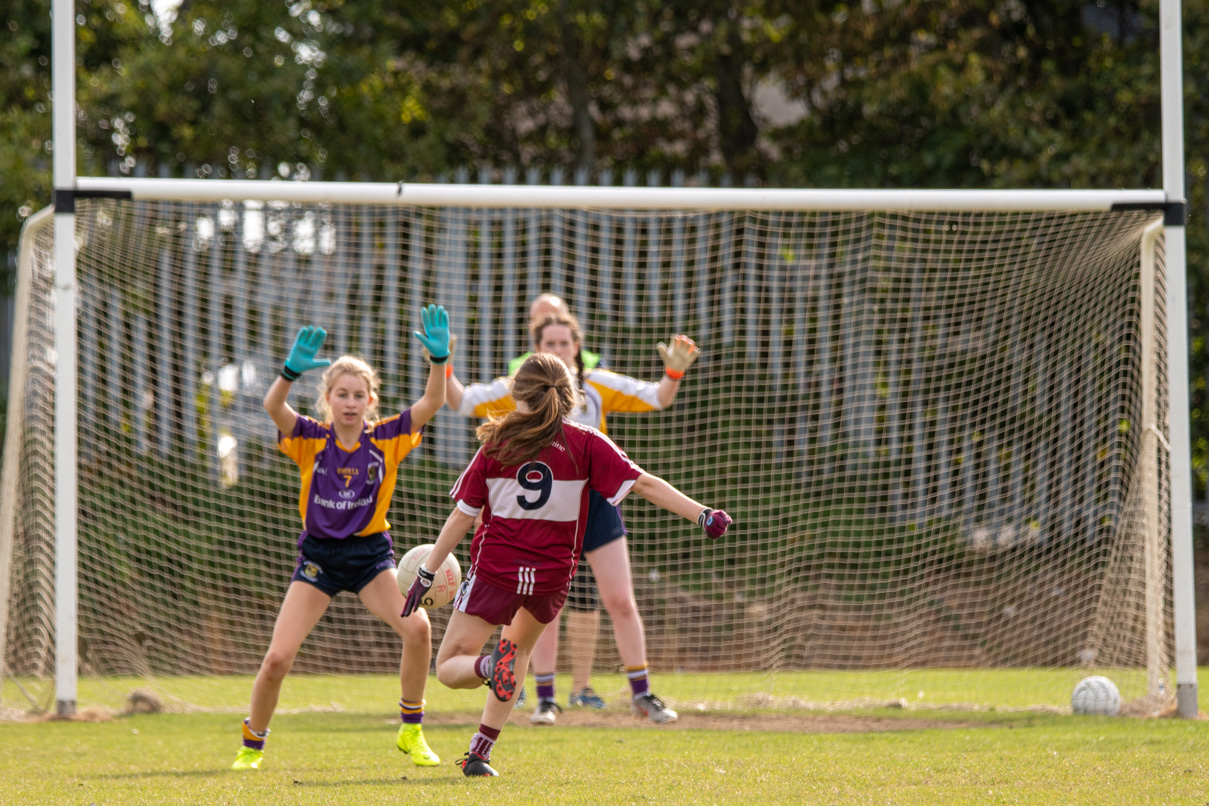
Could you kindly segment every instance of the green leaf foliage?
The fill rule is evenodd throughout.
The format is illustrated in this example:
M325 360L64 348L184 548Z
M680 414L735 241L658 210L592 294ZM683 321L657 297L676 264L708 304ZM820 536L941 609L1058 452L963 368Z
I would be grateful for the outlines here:
M77 0L78 161L81 174L145 171L220 177L260 176L432 180L465 168L567 170L707 173L710 182L752 180L781 187L1096 188L1162 186L1158 0L1023 0L874 0L870 2L734 0L560 0L400 4L338 0L186 0L171 18L157 18L148 0ZM24 219L51 200L51 0L7 1L0 55L0 247L11 255ZM1206 180L1209 125L1202 77L1209 67L1209 2L1182 3L1187 194L1193 206L1187 234L1192 378L1209 373L1206 333L1209 301ZM1192 389L1194 462L1202 488L1206 473L1205 384L1196 380Z

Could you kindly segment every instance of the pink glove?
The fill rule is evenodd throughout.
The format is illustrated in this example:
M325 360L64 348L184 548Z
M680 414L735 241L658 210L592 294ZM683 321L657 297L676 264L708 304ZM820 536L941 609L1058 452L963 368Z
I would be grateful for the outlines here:
M417 570L417 574L408 590L403 611L401 615L406 618L418 608L426 595L435 578L435 574L428 571L422 564Z

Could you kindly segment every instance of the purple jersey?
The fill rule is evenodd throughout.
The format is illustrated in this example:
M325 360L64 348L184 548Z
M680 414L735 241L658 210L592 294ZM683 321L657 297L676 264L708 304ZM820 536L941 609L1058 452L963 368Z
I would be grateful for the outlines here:
M470 577L481 577L496 587L524 594L547 595L562 591L572 580L581 551L589 504L589 489L594 489L616 506L629 492L643 471L610 439L592 427L564 420L562 436L541 452L533 462L505 467L480 450L450 492L461 512L482 517L482 522L472 541Z
M356 445L347 447L339 443L330 425L299 414L291 435L278 435L280 450L297 463L301 471L300 512L306 533L320 538L341 538L385 532L390 528L386 515L397 479L397 466L421 440L422 430L412 433L410 409L398 415L367 425Z

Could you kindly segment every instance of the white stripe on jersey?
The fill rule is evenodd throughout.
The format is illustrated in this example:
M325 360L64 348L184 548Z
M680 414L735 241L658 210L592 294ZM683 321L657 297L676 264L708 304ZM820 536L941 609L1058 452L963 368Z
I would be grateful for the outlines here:
M493 517L560 522L575 522L580 515L581 499L586 480L549 480L550 490L547 499L540 507L526 508L521 502L531 505L540 500L541 491L523 488L515 478L487 478L486 482L488 487L488 499Z
M622 486L614 496L608 499L609 503L617 507L621 502L630 492L637 480L628 480L622 484Z
M477 508L471 507L459 499L456 503L457 509L467 515L473 517L478 517L481 512L481 507Z

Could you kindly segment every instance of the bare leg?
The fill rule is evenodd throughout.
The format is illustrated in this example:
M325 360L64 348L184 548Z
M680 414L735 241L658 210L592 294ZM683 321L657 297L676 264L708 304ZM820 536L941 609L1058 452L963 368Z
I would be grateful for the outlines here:
M423 701L432 655L431 628L427 612L421 608L405 619L400 616L406 601L398 589L394 570L385 570L360 591L359 596L368 609L391 627L404 640L400 666L401 692L403 700L418 703Z
M267 729L278 702L282 682L290 670L302 643L313 629L331 602L331 597L314 586L307 583L295 581L290 585L276 620L271 641L253 686L248 727L259 733Z
M572 673L572 692L578 692L589 686L596 650L600 624L600 614L598 610L587 611L577 610L567 610L567 629L570 646ZM538 640L539 646L546 636L543 632L543 638ZM539 669L535 661L534 670Z
M556 662L559 644L559 618L556 618L541 635L533 649L531 655L534 674L553 674L556 669Z
M513 641L517 646L517 653L515 665L517 676L516 686L519 691L524 681L525 672L533 649L547 625L540 623L526 609L521 608L513 619L511 624L504 627L502 637ZM516 697L512 696L508 701L501 701L489 694L482 714L482 725L497 729L502 729L514 709Z
M624 536L584 554L595 574L601 601L612 620L616 644L624 665L631 668L646 665L644 627L634 598L626 540Z
M650 692L644 671L642 680L632 676L635 670L645 670L646 662L644 630L634 596L625 538L623 537L594 550L586 555L596 575L600 597L614 624L615 639L630 680L633 713L648 717L653 723L662 724L675 721L678 715Z
M475 666L487 640L497 627L478 617L455 610L452 614L437 655L437 678L446 687L458 689L470 689L483 686L483 678L478 675ZM524 670L518 663L517 670Z

